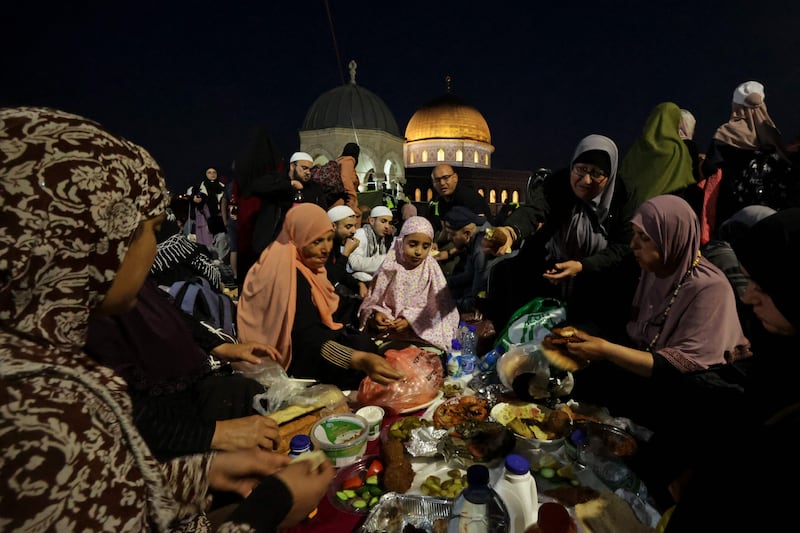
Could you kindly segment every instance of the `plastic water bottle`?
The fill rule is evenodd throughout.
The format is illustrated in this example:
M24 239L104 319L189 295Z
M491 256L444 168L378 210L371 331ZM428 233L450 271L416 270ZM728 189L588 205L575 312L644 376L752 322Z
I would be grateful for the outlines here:
M456 331L456 337L462 345L462 347L464 346L465 338L466 333L468 328L465 320L461 320Z
M448 376L453 378L457 378L461 376L461 357L462 353L461 349L462 347L460 341L457 339L453 339L451 343L451 349L447 355L446 368Z
M477 356L477 333L475 325L469 325L462 341L462 353L469 354Z
M520 532L537 521L538 493L535 480L531 474L529 461L523 456L516 454L508 454L505 460L505 467L503 476L497 483L494 488L505 504L509 515L510 524L509 531Z
M293 458L296 457L305 452L311 451L312 447L312 443L309 435L303 434L297 434L290 439L290 449L288 455ZM318 508L315 507L306 517L304 521L312 520L318 513Z
M511 531L508 512L504 503L497 493L489 484L489 470L484 464L476 464L469 467L467 471L467 485L455 500L448 522L448 533L495 533Z
M485 354L479 361L477 365L478 370L482 372L487 371L493 369L496 365L498 360L506 351L503 345L499 345L494 348Z

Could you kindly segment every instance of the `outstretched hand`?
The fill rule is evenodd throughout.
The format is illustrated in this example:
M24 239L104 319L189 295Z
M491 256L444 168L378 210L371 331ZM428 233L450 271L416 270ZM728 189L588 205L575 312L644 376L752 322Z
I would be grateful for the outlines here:
M300 522L316 507L327 491L335 476L336 472L331 463L326 460L318 468L312 468L311 461L301 461L291 464L275 475L283 482L291 493L293 503L292 508L278 528L282 529L291 526Z
M278 424L270 417L259 415L252 415L243 417L217 421L215 427L211 445L213 449L230 451L260 447L267 450L276 450L280 442L280 433Z
M222 359L233 362L236 361L243 361L248 363L257 364L261 363L261 357L268 357L275 361L282 362L282 357L279 351L273 346L257 342L247 342L245 343L224 343L216 347L212 351L213 355Z
M492 256L501 256L510 253L513 242L513 234L510 228L503 226L492 228L486 232L481 244L484 254Z
M264 477L274 474L279 470L289 464L290 458L285 454L280 454L258 448L231 452L220 452L215 455L210 464L208 474L208 481L210 487L219 491L237 493L246 498Z
M385 358L373 353L356 350L354 350L351 359L351 367L364 372L374 381L383 385L387 385L403 377L405 375L393 367Z
M569 260L561 263L555 263L554 268L546 270L543 275L543 277L552 283L557 284L567 279L574 277L583 270L583 266L581 262L573 260Z

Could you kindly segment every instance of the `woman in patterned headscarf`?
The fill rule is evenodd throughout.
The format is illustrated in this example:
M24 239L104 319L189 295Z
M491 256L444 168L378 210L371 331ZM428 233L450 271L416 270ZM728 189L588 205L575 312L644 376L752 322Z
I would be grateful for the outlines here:
M94 122L61 111L38 108L0 109L0 410L2 414L0 430L0 521L5 529L159 531L189 528L202 532L210 527L204 512L209 503L208 492L210 488L253 495L236 511L235 522L274 528L281 520L299 520L319 500L333 475L332 468L304 477L288 469L269 477L254 490L254 479L270 475L287 462L281 455L258 451L190 456L161 465L156 462L134 426L124 380L86 355L84 350L90 313L111 314L131 309L155 254L157 233L169 198L159 166L143 148L112 135ZM304 499L306 504L293 507L290 502ZM312 484L318 488L311 501Z
M413 216L404 222L401 232L395 240L359 310L359 316L362 326L366 326L370 318L377 329L389 332L401 332L410 327L417 336L440 349L446 350L455 336L459 320L459 314L448 288L446 280L438 263L429 253L434 235L433 226L423 217Z

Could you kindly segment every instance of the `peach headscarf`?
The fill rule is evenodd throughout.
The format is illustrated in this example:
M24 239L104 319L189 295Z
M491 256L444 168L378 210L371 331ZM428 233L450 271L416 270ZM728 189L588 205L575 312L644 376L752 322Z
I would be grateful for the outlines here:
M297 270L310 282L313 301L324 324L334 330L342 329L343 325L333 321L332 314L338 308L339 298L328 278L324 266L312 272L302 261L302 249L334 228L326 212L316 204L304 203L291 208L287 213L282 230L275 241L263 251L257 263L252 266L247 274L237 308L238 335L242 342L257 341L275 346L283 356L282 367L288 368L292 358L291 333L296 311L297 283Z

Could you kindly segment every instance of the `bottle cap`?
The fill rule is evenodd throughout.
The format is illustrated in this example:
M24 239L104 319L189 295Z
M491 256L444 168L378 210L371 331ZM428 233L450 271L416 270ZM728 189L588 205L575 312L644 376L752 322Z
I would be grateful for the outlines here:
M469 325L468 328L470 331L474 332L476 331L476 327L473 323L473 325Z
M462 348L462 346L459 340L457 339L453 339L451 343L452 349L455 350L461 350Z
M530 465L528 460L524 457L518 454L510 454L506 456L505 463L506 469L513 474L520 475L524 475L530 471Z
M473 464L467 470L467 481L468 485L473 487L484 486L489 483L489 470L484 464Z
M311 444L311 440L309 436L304 434L298 434L293 437L290 441L290 447L291 451L298 452L310 450Z

